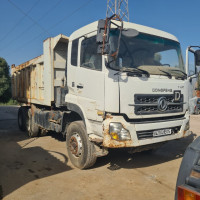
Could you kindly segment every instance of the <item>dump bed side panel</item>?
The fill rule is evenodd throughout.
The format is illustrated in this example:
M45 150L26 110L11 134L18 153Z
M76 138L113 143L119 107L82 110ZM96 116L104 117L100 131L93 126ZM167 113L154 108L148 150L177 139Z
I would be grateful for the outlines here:
M36 58L16 67L12 66L12 97L20 102L25 103L30 103L43 104L44 102L44 79L43 81L44 68L43 55Z
M15 99L22 103L30 104L30 103L43 105L47 106L51 106L53 104L57 105L56 100L59 99L58 95L62 95L58 91L65 86L66 79L65 78L65 72L67 56L68 42L68 37L61 35L59 35L54 38L49 38L45 40L43 46L43 50L44 54L18 66L12 66L12 93L13 99Z

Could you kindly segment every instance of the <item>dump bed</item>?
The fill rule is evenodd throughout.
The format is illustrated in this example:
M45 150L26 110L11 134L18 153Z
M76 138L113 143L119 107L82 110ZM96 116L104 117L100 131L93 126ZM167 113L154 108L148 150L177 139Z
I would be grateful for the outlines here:
M62 88L64 88L66 80L65 75L65 70L67 61L68 41L68 37L61 34L53 38L49 38L43 42L43 55L40 56L26 62L18 66L12 65L12 97L18 101L22 103L30 104L31 103L43 105L47 106L51 106L53 104L57 104L59 107L60 96L60 92Z

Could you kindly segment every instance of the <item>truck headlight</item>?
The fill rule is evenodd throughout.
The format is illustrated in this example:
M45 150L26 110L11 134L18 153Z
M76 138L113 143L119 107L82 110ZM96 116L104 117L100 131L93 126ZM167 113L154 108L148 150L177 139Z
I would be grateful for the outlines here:
M109 130L110 136L111 134L112 139L119 140L130 140L131 138L129 131L124 128L123 127L121 123L112 122L111 124L110 122Z

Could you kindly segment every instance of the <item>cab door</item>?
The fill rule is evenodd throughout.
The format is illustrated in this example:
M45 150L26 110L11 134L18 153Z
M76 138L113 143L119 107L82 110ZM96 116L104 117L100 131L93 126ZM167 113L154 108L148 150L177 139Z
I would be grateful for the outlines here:
M97 52L96 35L88 35L79 39L79 53L78 57L79 57L78 65L76 73L76 79L75 83L77 99L79 105L83 108L86 115L88 119L93 120L101 121L103 120L102 116L100 116L97 114L104 112L104 72L102 68L102 57L99 53L98 55Z
M196 90L200 89L198 83L198 78L200 62L199 59L200 51L199 49L200 47L194 46L190 46L189 48L188 46L186 53L186 64L187 72L190 84L189 85L189 98L192 98L196 96ZM198 48L197 50L195 49Z
M188 87L189 105L190 112L191 114L194 113L194 108L196 104L196 98L200 90L199 76L200 56L200 47L196 46L191 46L187 48L186 55L186 66L188 77L189 84Z

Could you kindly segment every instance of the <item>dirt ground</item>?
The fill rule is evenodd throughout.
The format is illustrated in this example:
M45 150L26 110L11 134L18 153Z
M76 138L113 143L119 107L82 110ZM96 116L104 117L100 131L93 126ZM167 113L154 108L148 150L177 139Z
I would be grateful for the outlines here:
M97 162L93 168L88 170L81 170L74 168L68 159L64 139L59 134L50 134L43 137L30 139L26 134L18 129L17 122L17 115L18 107L4 106L0 106L0 199L11 200L34 200L38 199L47 200L64 200L68 199L72 200L105 199L111 199L158 200L174 200L175 185L179 168L184 152L187 147L196 137L200 135L200 127L199 129L200 116L191 116L191 129L194 133L186 138L179 140L169 142L164 145L153 153L138 153L131 155L122 151L111 151L107 157L98 158Z

